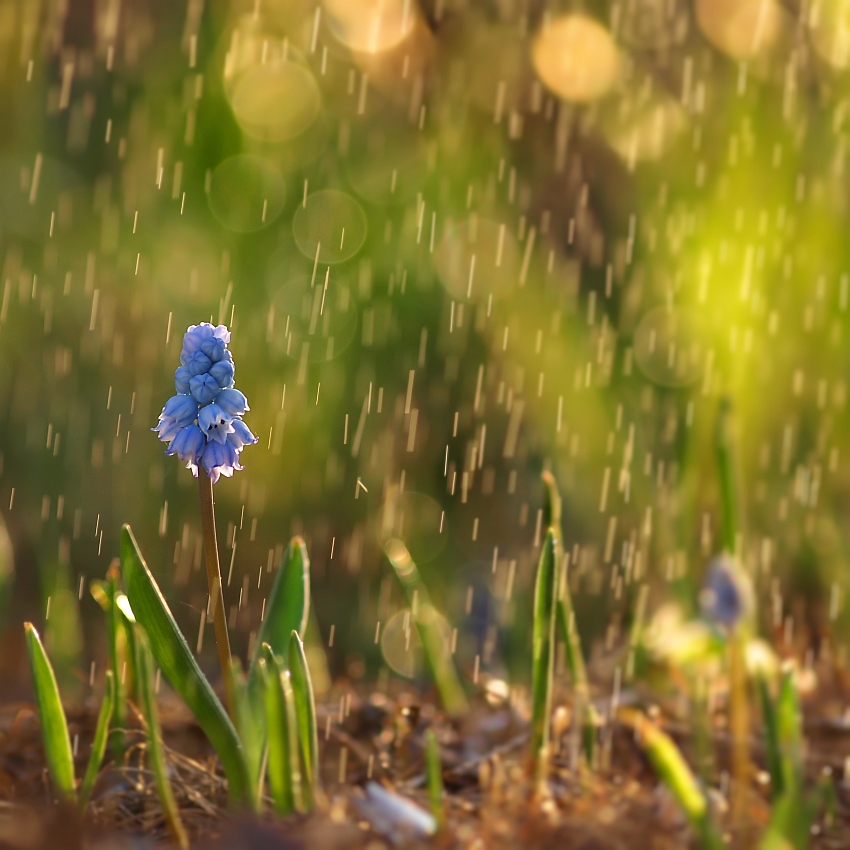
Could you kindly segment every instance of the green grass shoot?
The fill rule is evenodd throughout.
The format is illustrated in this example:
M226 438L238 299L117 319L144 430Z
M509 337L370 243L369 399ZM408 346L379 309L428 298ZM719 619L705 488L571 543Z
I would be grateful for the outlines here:
M139 631L136 636L137 668L139 679L137 684L141 699L143 714L147 728L147 741L148 763L153 774L158 796L160 800L168 827L178 846L185 849L189 847L188 837L181 820L169 777L158 714L154 684L154 672L150 649L145 635Z
M231 805L243 808L252 808L255 802L255 784L251 780L244 749L231 720L197 663L137 545L129 526L124 525L122 533L121 547L123 571L130 603L137 622L144 628L154 657L165 676L187 704L217 753L228 780Z
M293 695L300 755L305 807L309 809L315 804L319 783L319 754L317 718L312 682L303 643L297 632L293 631L289 645L288 658L291 684Z
M282 814L303 810L302 784L298 748L298 729L289 671L283 669L270 645L264 644L261 648L263 665L261 669L265 671L264 695L268 752L268 779L276 810Z
M556 611L557 630L564 642L566 662L574 689L577 713L582 719L582 734L584 754L588 764L593 765L593 754L600 720L590 698L590 692L580 637L575 625L575 613L568 581L568 573L563 546L562 521L562 501L554 476L546 470L541 474L544 485L544 527L555 529L556 559L559 569L559 578Z
M104 692L99 712L90 756L79 794L79 807L84 809L90 797L99 773L106 749L109 735L109 729L113 716L116 703L116 680L112 670L108 670L105 675Z
M48 769L56 794L68 801L76 801L76 795L74 763L67 723L53 669L38 633L32 623L24 624L29 661L32 674L37 706L42 728L42 736Z
M393 538L385 543L385 552L404 593L411 610L411 615L420 637L427 665L436 685L443 706L450 715L458 716L467 710L468 702L457 672L449 647L440 628L439 614L432 604L426 587L420 577L418 569L403 541Z
M231 690L234 700L233 706L234 710L233 720L244 750L251 778L256 790L256 799L260 806L263 796L264 778L262 774L263 753L265 745L264 719L261 702L251 694L248 681L238 658L232 657L232 686Z
M623 722L635 729L638 741L645 751L655 771L670 791L697 834L701 850L722 850L726 846L711 819L707 798L675 742L645 715L631 709L621 709L619 716Z
M445 814L443 802L444 789L442 775L442 767L440 757L439 744L434 730L428 729L425 735L425 755L427 782L431 812L435 819L439 828L443 828L445 821Z
M260 656L262 644L268 644L279 659L283 659L285 665L288 654L288 646L293 630L300 635L305 633L310 607L310 563L306 544L302 538L294 537L285 551L282 562L277 571L272 589L269 595L263 620L259 633L254 654L254 662Z
M536 772L538 780L544 780L548 761L549 737L554 666L555 622L555 611L558 582L558 568L556 556L556 537L554 529L549 527L542 548L536 576L534 600L532 674L532 755L537 765Z
M135 663L127 649L128 638L122 622L122 615L116 604L116 598L119 593L120 568L113 563L107 572L106 580L93 580L90 586L91 595L101 607L106 615L109 662L112 672L115 691L112 718L114 733L111 737L113 752L117 759L121 757L124 751L124 729L126 728L127 710L128 683L126 679L129 667L134 667Z

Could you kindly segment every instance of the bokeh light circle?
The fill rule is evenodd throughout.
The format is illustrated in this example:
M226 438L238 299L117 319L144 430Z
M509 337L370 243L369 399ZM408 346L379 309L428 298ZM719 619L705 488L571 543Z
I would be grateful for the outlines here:
M407 678L412 678L424 668L424 655L418 630L409 610L405 609L393 615L384 626L381 635L381 648L384 659L388 666L396 673ZM440 637L447 654L451 643L451 628L446 619L429 605L420 612L422 616L431 618L436 624L436 632Z
M322 5L325 12L329 30L338 41L353 51L370 54L388 51L399 45L412 31L416 22L416 4L408 0L323 0Z
M580 14L569 14L558 18L542 28L535 39L532 50L532 58L535 70L545 86L557 95L567 100L579 102L590 102L606 94L613 88L619 73L620 59L618 50L609 31L590 17Z
M267 274L267 288L274 289L267 321L267 335L271 354L278 359L285 357L310 363L330 361L339 356L354 341L357 325L357 312L348 278L331 270L327 275L317 272L315 281L310 273L301 269L292 274L290 261L272 263Z
M241 76L233 89L230 99L233 112L243 130L252 137L269 142L282 142L291 140L307 130L319 114L321 105L320 90L312 73L303 65L290 61L253 66Z
M362 207L351 195L337 189L328 189L314 193L307 198L305 204L299 205L293 220L293 234L298 247L310 260L315 260L318 252L318 262L325 264L339 263L351 258L362 246L367 236L367 219Z
M431 560L441 552L447 541L448 535L444 517L444 512L436 500L422 493L407 491L399 493L397 489L391 489L381 508L377 520L378 538L383 545L394 539L403 540L414 562L420 565Z
M436 265L441 282L455 300L486 303L490 298L499 299L513 292L518 286L522 260L518 244L510 226L505 223L474 217L455 225L447 225L442 236L437 250Z
M774 48L789 28L792 19L776 0L696 0L695 7L696 19L705 37L719 50L734 59L742 60L762 56Z
M634 356L639 367L646 377L658 384L669 387L683 387L699 379L704 369L706 348L701 339L699 319L694 312L686 308L661 306L650 311L641 320L634 334Z
M242 233L256 231L269 225L281 214L285 199L285 183L277 170L259 157L248 155L238 155L222 161L213 172L208 197L209 206L217 220L228 229Z

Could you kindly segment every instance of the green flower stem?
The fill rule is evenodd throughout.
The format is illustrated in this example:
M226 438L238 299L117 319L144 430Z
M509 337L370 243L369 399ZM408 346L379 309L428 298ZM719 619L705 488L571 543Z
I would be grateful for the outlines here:
M212 480L201 471L198 476L203 536L203 547L205 555L206 568L219 661L225 688L226 705L232 717L234 709L234 700L232 690L232 658L224 606L216 529Z

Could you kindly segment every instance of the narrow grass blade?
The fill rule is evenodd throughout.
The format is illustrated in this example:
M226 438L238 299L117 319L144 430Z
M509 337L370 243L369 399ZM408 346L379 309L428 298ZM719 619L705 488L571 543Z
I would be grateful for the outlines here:
M56 792L64 799L72 802L76 800L74 763L67 723L54 672L37 631L31 622L24 623L27 648L34 686L37 706L42 728L42 735L48 770Z
M715 447L718 469L721 505L721 525L723 546L730 554L734 554L736 549L736 539L739 529L738 505L732 427L732 406L730 400L725 397L720 400L715 433Z
M281 667L273 650L267 643L261 647L263 668L265 672L265 699L268 752L268 772L269 784L277 811L282 814L303 810L301 786L300 761L298 751L298 733L294 702L289 672Z
M102 608L106 616L109 659L115 689L112 722L114 733L111 737L113 753L118 760L123 755L125 744L123 731L126 727L128 684L126 680L127 668L136 666L134 659L128 662L127 637L121 621L121 614L115 603L116 597L119 593L120 569L114 563L109 569L105 581L96 580L91 583L90 590L93 597Z
M254 662L260 657L262 644L268 644L279 659L286 659L288 655L288 646L293 630L304 635L310 607L310 563L306 545L302 537L294 537L285 552L266 605L265 614L259 633L254 654Z
M782 767L782 754L777 723L776 709L770 693L768 683L764 675L758 675L757 682L761 703L765 737L766 762L771 781L771 797L774 802L780 798L785 789Z
M113 670L108 670L105 675L105 686L89 760L80 791L79 800L80 809L84 809L88 802L103 761L109 735L109 728L113 715L116 702L116 685Z
M431 812L439 828L443 827L445 820L443 801L444 785L443 787L442 770L438 742L435 733L429 729L425 733L426 751L426 770Z
M782 678L776 705L776 731L780 757L780 764L784 790L788 793L801 793L803 781L803 750L802 721L799 704L792 674L787 671Z
M568 575L563 546L563 534L561 524L562 502L554 476L545 470L541 475L544 485L544 522L554 530L556 563L559 569L556 609L557 630L564 642L566 662L575 693L577 713L582 719L582 735L585 757L588 764L592 764L598 726L601 722L590 698L590 693L580 638L575 625L575 613L568 582Z
M232 659L232 677L231 692L234 698L234 711L233 720L242 744L253 784L257 790L256 797L258 804L262 799L262 779L261 775L265 735L263 719L259 710L260 700L253 700L249 690L247 678L237 657Z
M119 631L123 639L121 643L124 648L124 654L125 661L120 675L125 679L125 690L128 699L136 695L138 678L137 663L136 638L137 633L135 617L126 594L118 590L115 595L115 605L117 612Z
M545 777L545 766L548 761L548 751L554 665L555 612L558 572L556 560L556 538L554 530L550 527L543 544L536 577L534 599L532 672L532 755L537 765L538 779Z
M467 711L468 703L448 646L440 629L437 611L431 603L428 592L405 544L400 539L389 539L385 545L385 553L405 594L422 643L426 661L437 688L445 710L452 715L457 716Z
M189 647L139 550L130 528L124 525L121 546L123 569L130 605L137 621L145 630L154 656L159 666L174 688L186 702L217 753L228 779L231 804L237 807L252 807L254 802L254 786L251 781L244 750L231 720L194 658Z
M305 807L310 808L315 804L317 790L319 782L319 758L317 717L312 682L303 643L297 632L293 631L289 645L289 667L296 719L303 783Z
M154 674L150 648L144 634L140 632L136 635L137 669L139 676L137 684L141 699L144 717L147 727L148 759L167 824L177 844L185 850L189 847L189 841L180 817L168 774L168 770L162 738L154 689Z
M630 709L621 709L619 716L620 720L635 729L638 742L644 749L657 774L671 792L698 835L703 850L723 850L725 844L711 820L707 800L694 775L674 741L646 716Z

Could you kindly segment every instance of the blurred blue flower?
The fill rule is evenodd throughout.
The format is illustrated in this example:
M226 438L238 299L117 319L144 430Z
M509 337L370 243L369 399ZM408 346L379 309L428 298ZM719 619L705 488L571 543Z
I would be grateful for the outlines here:
M699 597L700 608L704 616L715 624L727 628L734 627L751 613L753 601L751 581L741 566L734 558L724 554L713 559L708 568Z
M214 483L222 475L229 478L235 470L240 470L239 455L245 445L253 445L258 441L240 417L249 409L246 397L233 387L235 370L232 355L227 348L231 336L226 326L202 323L189 327L184 335L179 366L175 372L175 387L178 393L167 401L154 429L160 440L169 444L166 453L181 458L197 477L199 467L203 466Z

